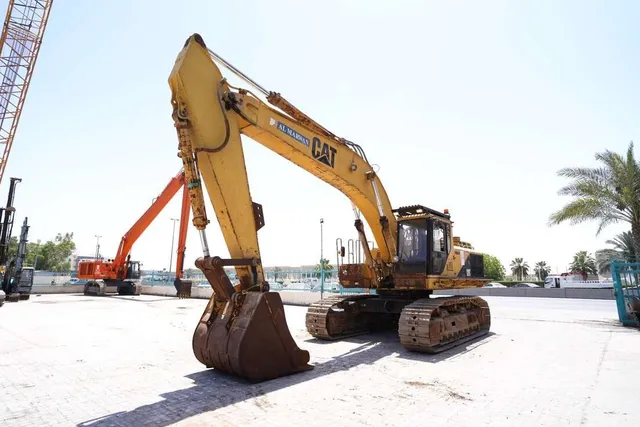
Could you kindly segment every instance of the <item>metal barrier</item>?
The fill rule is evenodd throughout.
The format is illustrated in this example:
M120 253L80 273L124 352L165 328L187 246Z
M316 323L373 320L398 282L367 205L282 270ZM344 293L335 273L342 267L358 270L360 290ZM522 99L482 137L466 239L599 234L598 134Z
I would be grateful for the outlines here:
M611 270L614 286L618 315L620 321L623 325L640 327L640 263L636 262L629 263L627 262L613 262L611 265Z
M265 269L264 273L265 279L270 285L270 289L274 291L294 291L313 292L345 295L369 293L376 294L375 289L369 290L362 288L344 288L339 283L337 278L338 274L336 270L283 270ZM153 274L142 279L142 285L147 286L173 286L173 279L167 281L166 276L157 276ZM200 287L210 287L204 275L195 274L185 278L193 281ZM236 280L234 271L226 271L232 282Z

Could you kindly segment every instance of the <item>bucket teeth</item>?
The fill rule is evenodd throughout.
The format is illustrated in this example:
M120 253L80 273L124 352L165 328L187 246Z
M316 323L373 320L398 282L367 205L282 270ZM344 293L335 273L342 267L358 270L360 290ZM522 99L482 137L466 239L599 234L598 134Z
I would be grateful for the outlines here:
M174 282L174 286L177 292L177 296L181 299L191 298L191 290L193 282L189 280L176 279Z

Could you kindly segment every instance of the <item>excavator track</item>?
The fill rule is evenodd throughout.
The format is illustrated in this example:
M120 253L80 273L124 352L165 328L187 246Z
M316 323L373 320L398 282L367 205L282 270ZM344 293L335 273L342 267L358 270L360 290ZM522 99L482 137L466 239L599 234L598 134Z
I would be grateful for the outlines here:
M416 300L404 308L401 313L398 326L398 331L401 343L407 350L426 353L439 353L466 342L487 334L490 328L490 311L488 303L480 297L454 296L450 297L427 298Z
M345 295L328 297L313 303L309 307L306 314L306 326L307 330L313 337L325 340L337 340L370 332L376 321L374 313L360 312L356 309L356 305L349 303L366 299L377 298L377 295L365 294L359 295Z

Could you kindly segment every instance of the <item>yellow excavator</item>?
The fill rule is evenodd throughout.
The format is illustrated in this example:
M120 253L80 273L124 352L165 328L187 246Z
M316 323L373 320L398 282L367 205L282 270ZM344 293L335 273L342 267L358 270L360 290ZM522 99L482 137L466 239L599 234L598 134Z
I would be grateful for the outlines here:
M269 290L263 271L257 233L265 224L261 205L252 200L248 183L241 134L249 137L339 190L349 198L354 207L355 225L364 254L364 263L340 265L339 279L342 286L376 291L364 294L332 296L311 304L306 315L306 328L312 336L326 340L335 340L391 326L397 328L401 344L410 351L437 353L489 333L490 311L485 299L471 296L431 297L433 290L481 287L489 281L484 278L483 256L453 234L451 217L446 209L441 212L419 205L393 208L380 179L369 162L362 147L333 133L299 110L277 93L266 90L208 48L199 34L193 34L186 41L175 62L169 78L173 119L178 138L178 155L182 161L193 214L193 224L199 231L203 254L195 263L211 284L213 291L194 333L193 350L196 358L205 365L256 383L311 369L309 352L298 348L288 329L280 294ZM230 254L230 260L210 255L205 230L210 221L205 210L204 193L205 187ZM232 86L222 74L218 64L226 68L266 97L266 103L249 90ZM234 266L239 283L233 284L223 269L227 266ZM370 247L362 218L367 222L378 248Z

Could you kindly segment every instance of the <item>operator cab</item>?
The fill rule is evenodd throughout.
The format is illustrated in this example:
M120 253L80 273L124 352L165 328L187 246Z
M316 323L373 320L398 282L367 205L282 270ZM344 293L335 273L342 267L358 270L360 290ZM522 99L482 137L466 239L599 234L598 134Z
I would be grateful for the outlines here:
M33 287L34 277L34 271L33 267L23 267L19 278L18 287L18 292L22 294L23 293L29 293Z
M20 276L19 284L22 285L31 287L33 283L34 279L34 271L33 267L23 267Z
M126 279L131 280L140 279L141 275L141 270L140 265L142 264L138 261L128 261L127 272L127 274Z
M418 205L393 210L398 219L398 249L396 267L396 272L402 274L416 274L441 275L444 271L448 256L451 250L451 221L448 212L443 213Z

